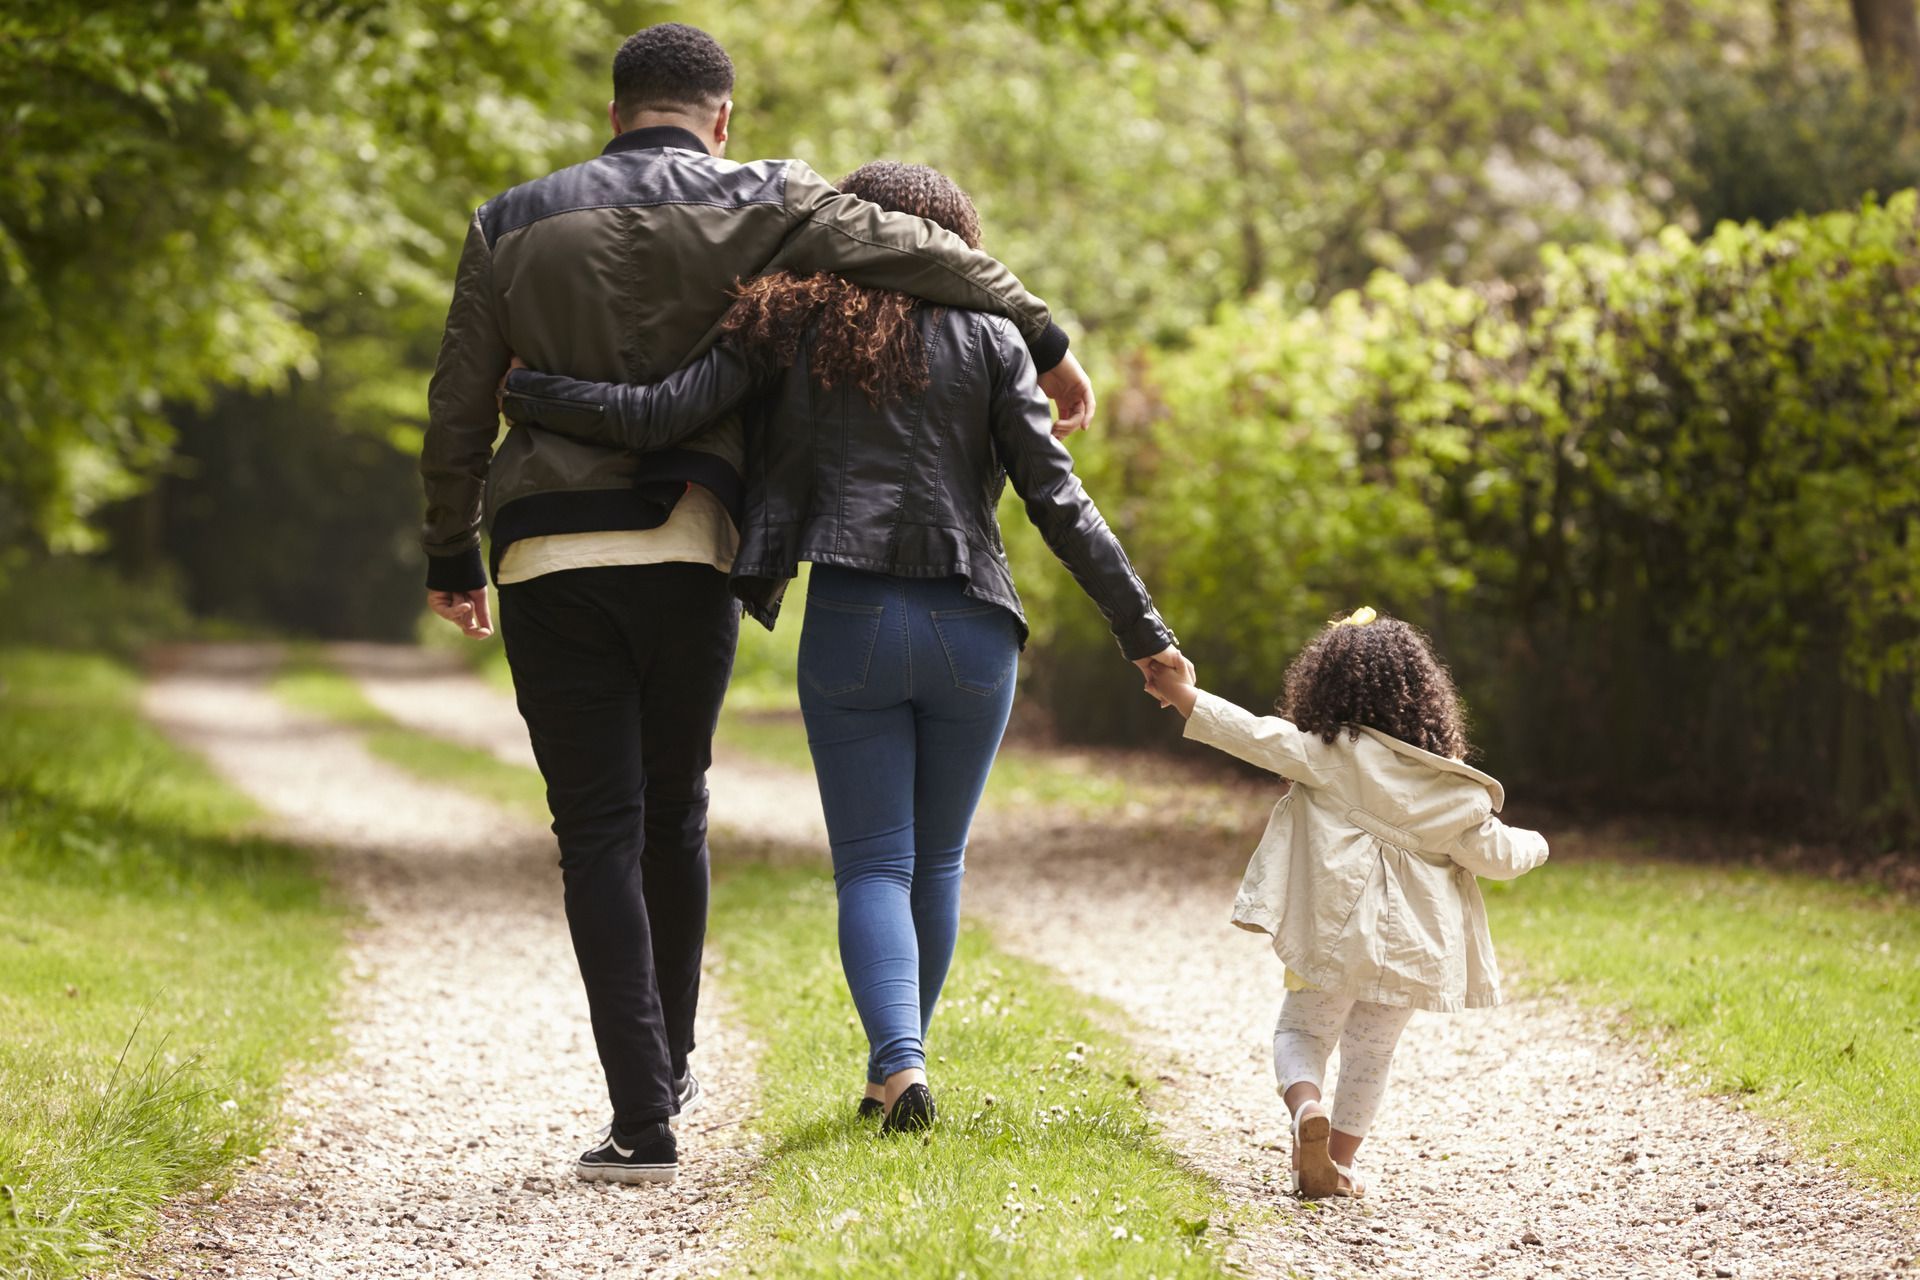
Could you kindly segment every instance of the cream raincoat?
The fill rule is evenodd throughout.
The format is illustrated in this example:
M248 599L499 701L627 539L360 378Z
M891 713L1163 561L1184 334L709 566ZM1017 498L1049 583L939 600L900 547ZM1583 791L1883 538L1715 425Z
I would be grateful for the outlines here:
M1314 986L1368 1001L1442 1011L1498 1005L1499 975L1476 875L1509 880L1545 862L1547 841L1536 832L1506 827L1496 816L1504 801L1500 783L1479 770L1362 726L1357 739L1344 732L1331 744L1279 717L1261 717L1202 691L1187 724L1186 735L1290 779L1295 784L1275 807L1236 898L1232 920L1238 927L1273 935L1275 951L1293 973Z

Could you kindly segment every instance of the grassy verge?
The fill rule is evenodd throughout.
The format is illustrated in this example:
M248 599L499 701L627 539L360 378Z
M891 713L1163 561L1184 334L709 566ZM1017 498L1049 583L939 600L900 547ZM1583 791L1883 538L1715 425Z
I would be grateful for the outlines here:
M136 678L105 658L10 649L0 652L0 1200L0 1275L47 1278L93 1270L148 1231L164 1198L220 1178L236 1158L257 1150L274 1121L278 1085L291 1064L315 1059L330 1045L326 1008L335 985L343 911L329 902L306 857L295 848L236 834L254 815L246 802L138 719Z
M1663 1059L1695 1087L1736 1096L1785 1122L1810 1148L1874 1181L1905 1192L1920 1192L1920 907L1890 895L1795 874L1721 866L1576 858L1557 862L1514 883L1486 886L1496 940L1530 985L1563 988L1589 1001L1618 1010L1653 1038Z
M1219 1250L1235 1223L1209 1183L1183 1169L1155 1138L1122 1042L1089 1012L1089 1002L1041 969L996 951L980 931L965 931L929 1047L944 1121L926 1140L887 1140L853 1113L866 1050L837 961L832 880L815 869L731 863L717 876L712 931L722 945L728 992L764 1051L760 1064L768 1158L745 1226L756 1246L751 1273L777 1276L1170 1277L1224 1274Z

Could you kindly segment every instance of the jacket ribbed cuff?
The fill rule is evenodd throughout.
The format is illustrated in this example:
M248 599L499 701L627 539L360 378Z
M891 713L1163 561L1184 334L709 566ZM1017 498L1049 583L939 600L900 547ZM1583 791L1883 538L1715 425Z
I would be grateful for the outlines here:
M449 555L428 555L427 589L458 592L477 590L487 585L487 574L479 546L466 551Z
M1155 611L1115 633L1116 639L1129 662L1151 657L1177 644L1177 639Z
M1050 321L1045 330L1035 338L1028 340L1028 348L1038 373L1044 374L1059 365L1067 353L1070 343L1067 333L1058 325Z

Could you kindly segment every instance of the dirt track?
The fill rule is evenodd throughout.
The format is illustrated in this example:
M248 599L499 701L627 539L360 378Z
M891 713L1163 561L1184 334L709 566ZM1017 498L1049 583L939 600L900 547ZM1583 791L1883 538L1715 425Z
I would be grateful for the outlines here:
M708 1229L751 1165L738 1117L753 1095L750 1047L706 1010L695 1064L710 1092L708 1106L680 1126L685 1172L671 1190L582 1184L569 1165L606 1119L605 1096L562 912L552 838L542 828L456 792L415 781L369 756L355 734L290 710L263 687L278 658L270 648L227 646L182 650L148 687L147 714L263 805L277 834L321 849L333 881L366 915L350 946L351 985L342 1014L345 1053L326 1074L296 1082L290 1101L294 1130L215 1205L176 1204L134 1272L330 1280L335 1277L677 1275L725 1264L724 1247Z
M1267 1052L1280 972L1259 938L1229 928L1225 913L1250 840L1004 811L984 819L970 857L968 908L1007 944L1125 1009L1163 1084L1153 1096L1174 1145L1240 1203L1283 1206L1278 1226L1240 1238L1233 1252L1253 1274L1325 1276L1862 1277L1910 1273L1920 1242L1898 1207L1854 1188L1744 1114L1671 1083L1587 1013L1533 1000L1481 1015L1416 1015L1396 1064L1396 1084L1361 1162L1374 1185L1368 1201L1298 1209L1284 1195L1284 1111L1273 1092ZM350 1023L350 1066L301 1090L302 1130L201 1227L184 1215L171 1234L174 1258L223 1229L235 1237L234 1274L398 1274L388 1264L477 1265L507 1274L636 1274L657 1263L677 1270L715 1258L700 1245L715 1191L733 1185L747 1157L727 1134L702 1139L678 1194L584 1190L560 1176L563 1156L601 1117L581 998L566 947L548 846L509 818L385 774L350 739L281 711L229 657L203 655L154 688L154 714L286 817L294 834L335 844L343 882L368 904L375 924L357 953L372 977ZM344 645L334 651L387 713L416 727L488 746L506 760L530 760L511 701L435 654ZM804 773L723 759L714 773L715 823L764 838L819 845L818 802ZM457 1131L480 1108L486 1142L468 1154L420 1138ZM286 1267L288 1245L317 1233L329 1266ZM750 1087L738 1074L714 1080L732 1111ZM1217 815L1219 826L1258 829L1258 801L1248 812ZM735 1059L710 1029L701 1056L710 1065ZM433 1226L396 1218L422 1203Z

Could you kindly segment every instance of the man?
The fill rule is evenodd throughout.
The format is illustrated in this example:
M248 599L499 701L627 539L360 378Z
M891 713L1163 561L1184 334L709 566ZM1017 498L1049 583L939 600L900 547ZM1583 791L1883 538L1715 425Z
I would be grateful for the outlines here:
M935 225L840 194L800 161L725 162L734 67L714 39L689 26L663 23L630 37L613 60L612 140L599 157L506 192L478 210L467 233L435 376L422 455L429 606L477 639L491 633L480 548L484 506L516 694L546 783L561 853L566 911L614 1113L607 1135L577 1162L584 1179L668 1183L678 1171L671 1119L699 1096L690 1067L708 894L706 768L735 647L738 617L725 576L736 550L741 458L740 424L728 420L684 448L637 457L514 426L496 454L496 387L515 353L537 368L593 380L654 382L709 346L735 280L775 269L839 272L862 283L1008 316L1022 329L1067 432L1091 420L1094 394L1046 309L1002 266Z

